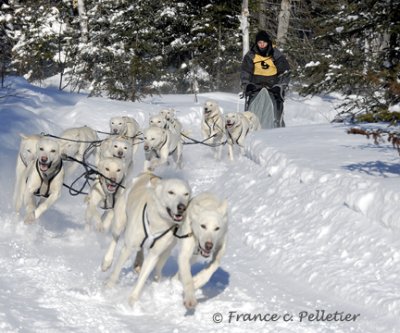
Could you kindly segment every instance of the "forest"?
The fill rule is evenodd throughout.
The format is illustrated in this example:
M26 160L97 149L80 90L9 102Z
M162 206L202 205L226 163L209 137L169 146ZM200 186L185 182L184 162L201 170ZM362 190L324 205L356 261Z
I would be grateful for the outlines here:
M85 90L91 96L105 96L113 99L137 101L150 94L208 92L215 91L240 92L239 76L243 50L251 46L258 30L265 29L273 38L275 45L286 54L292 69L291 88L305 95L338 92L344 96L343 108L347 111L366 112L375 119L386 116L390 107L400 102L400 0L334 0L234 0L230 1L212 0L187 1L123 0L0 0L0 71L2 86L6 75L23 76L30 81L39 83L52 76L59 75L59 89L77 92Z

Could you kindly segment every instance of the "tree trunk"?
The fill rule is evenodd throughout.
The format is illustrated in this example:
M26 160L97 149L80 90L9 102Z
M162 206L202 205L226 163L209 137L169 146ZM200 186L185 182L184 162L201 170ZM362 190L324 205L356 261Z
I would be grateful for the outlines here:
M260 30L267 30L267 18L265 12L266 9L268 5L266 0L262 0L260 1L259 10L258 21L259 21L258 25Z
M88 42L88 20L85 7L85 0L77 0L78 11L79 15L80 28L81 32L81 41L84 43Z
M289 25L291 2L290 0L282 0L281 3L281 10L279 14L279 19L277 35L277 43L281 48L285 45L287 37Z
M240 23L240 28L242 32L243 50L243 57L249 50L249 26L248 17L249 15L248 2L247 0L243 0L242 5L242 10L240 18L239 17Z

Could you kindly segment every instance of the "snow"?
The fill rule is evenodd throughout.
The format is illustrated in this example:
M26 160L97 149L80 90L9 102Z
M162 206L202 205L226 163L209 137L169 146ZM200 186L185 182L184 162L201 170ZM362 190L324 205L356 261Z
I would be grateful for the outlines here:
M176 174L188 180L195 194L210 190L229 202L229 240L227 252L220 267L207 285L196 293L199 303L195 311L187 311L182 304L182 289L179 282L171 279L177 268L177 247L168 261L161 282L147 281L141 299L131 308L126 300L137 277L127 263L118 285L112 289L106 289L103 285L109 273L101 273L100 264L111 235L84 231L84 196L72 197L64 188L61 199L33 225L25 225L13 211L11 200L14 180L14 168L19 142L18 134L49 133L57 135L69 127L88 125L97 130L107 131L111 116L132 115L144 127L150 115L166 107L175 107L187 133L199 139L202 104L211 97L219 102L224 112L243 110L243 101L233 94L215 92L198 95L199 103L194 103L194 95L166 95L149 97L140 103L124 102L60 92L50 86L43 88L30 85L21 78L8 78L6 83L14 86L9 97L1 99L0 146L1 221L0 232L0 332L216 332L377 333L400 333L400 251L398 207L400 199L399 158L396 151L388 144L375 145L363 136L346 134L347 125L330 123L336 113L334 109L336 98L332 96L303 98L292 92L286 102L286 128L260 131L249 136L246 142L246 154L232 162L227 161L225 150L223 160L215 161L209 147L196 145L184 145L184 168L178 171L170 167L161 168L157 173L165 177ZM140 148L135 163L135 173L140 172L143 165L143 155ZM197 272L205 264L197 262L193 269Z

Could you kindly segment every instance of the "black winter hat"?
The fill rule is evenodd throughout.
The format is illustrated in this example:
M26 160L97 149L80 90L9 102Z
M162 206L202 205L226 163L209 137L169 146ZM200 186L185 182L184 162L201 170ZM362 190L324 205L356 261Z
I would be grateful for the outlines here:
M256 44L259 41L264 41L270 43L271 41L270 37L266 31L262 30L260 31L256 34Z

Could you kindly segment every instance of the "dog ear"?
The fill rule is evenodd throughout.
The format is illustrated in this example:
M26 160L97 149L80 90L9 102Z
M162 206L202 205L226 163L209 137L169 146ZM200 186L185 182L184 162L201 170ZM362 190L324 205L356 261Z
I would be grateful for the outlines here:
M150 178L149 180L152 187L156 187L159 183L161 179L161 177L159 177L153 174L152 175L151 173Z
M225 199L222 203L218 208L218 212L223 215L227 215L228 205L228 201Z

